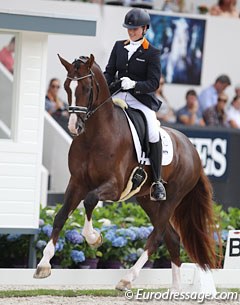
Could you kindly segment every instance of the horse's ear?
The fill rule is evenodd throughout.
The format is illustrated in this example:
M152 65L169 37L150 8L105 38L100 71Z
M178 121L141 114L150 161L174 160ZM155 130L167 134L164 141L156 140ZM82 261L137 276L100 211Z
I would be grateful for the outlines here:
M60 54L57 54L60 60L60 61L67 71L69 72L71 68L72 64L70 63L59 55Z
M94 62L94 56L91 54L89 59L88 59L87 63L86 63L89 69L91 69L92 66Z

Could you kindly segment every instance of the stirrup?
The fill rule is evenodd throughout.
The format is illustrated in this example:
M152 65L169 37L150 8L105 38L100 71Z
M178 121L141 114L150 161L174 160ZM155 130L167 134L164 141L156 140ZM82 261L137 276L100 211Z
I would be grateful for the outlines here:
M150 199L153 201L162 201L166 200L166 191L164 186L161 181L156 181L158 182L153 182L150 188ZM158 189L159 192L154 194L154 188L157 184L161 189Z

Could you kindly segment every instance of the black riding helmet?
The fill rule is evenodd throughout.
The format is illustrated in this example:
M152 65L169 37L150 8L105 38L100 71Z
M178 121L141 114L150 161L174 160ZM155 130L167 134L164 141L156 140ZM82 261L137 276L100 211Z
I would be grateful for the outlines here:
M123 27L130 29L132 29L143 26L147 26L147 28L149 28L150 22L150 16L147 12L146 10L139 8L133 8L127 13L124 20Z

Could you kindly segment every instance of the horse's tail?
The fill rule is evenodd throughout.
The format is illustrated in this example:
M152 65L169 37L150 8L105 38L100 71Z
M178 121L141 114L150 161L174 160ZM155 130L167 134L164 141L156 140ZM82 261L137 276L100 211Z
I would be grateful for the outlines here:
M214 231L216 231L213 209L212 194L212 187L208 179L202 169L200 177L196 185L184 198L174 212L173 221L174 226L180 234L183 245L191 260L204 269L209 268L215 268L217 264L214 236Z

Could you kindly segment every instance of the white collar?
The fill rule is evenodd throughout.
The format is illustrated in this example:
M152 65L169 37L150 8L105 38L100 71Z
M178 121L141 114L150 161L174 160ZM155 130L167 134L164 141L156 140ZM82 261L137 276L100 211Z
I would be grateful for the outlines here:
M141 40L135 41L130 40L130 44L136 46L140 46L142 44L143 40L142 38Z

